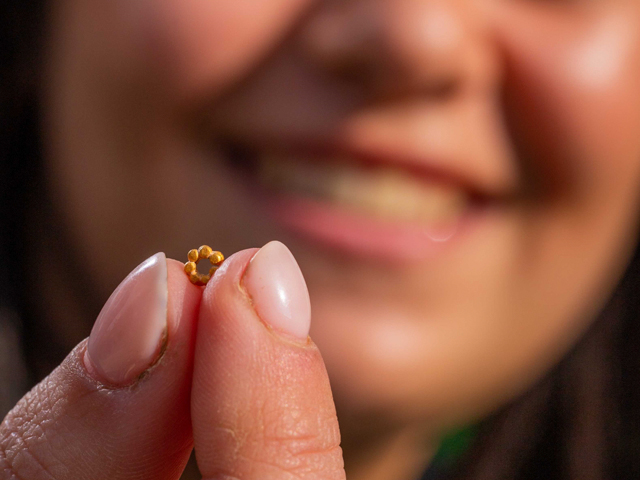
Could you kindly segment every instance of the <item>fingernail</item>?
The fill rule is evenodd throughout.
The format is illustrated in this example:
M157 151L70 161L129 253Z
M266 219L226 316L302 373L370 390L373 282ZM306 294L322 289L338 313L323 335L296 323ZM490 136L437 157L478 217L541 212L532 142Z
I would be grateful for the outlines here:
M293 255L285 245L277 241L272 241L260 249L252 259L244 275L243 285L253 301L254 307L261 319L275 329L302 340L306 340L309 334L311 314L310 301L307 287L301 271Z
M160 354L167 325L167 271L165 253L158 253L145 261L133 270L121 283L106 302L95 323L90 335L84 359L87 369L101 381L118 386L130 384L154 363Z

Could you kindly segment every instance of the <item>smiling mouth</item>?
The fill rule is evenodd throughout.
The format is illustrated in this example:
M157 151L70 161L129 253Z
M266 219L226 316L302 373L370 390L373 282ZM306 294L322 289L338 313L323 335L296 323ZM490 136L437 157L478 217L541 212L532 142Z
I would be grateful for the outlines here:
M455 238L467 221L487 199L461 184L448 180L443 176L423 174L396 162L375 162L346 154L290 151L274 149L250 149L236 145L226 145L227 157L235 170L243 171L248 192L253 195L257 194L257 206L289 231L315 241L356 254L402 260L424 258Z
M489 197L448 179L442 175L430 175L407 168L400 164L371 161L346 154L309 152L299 153L273 149L252 149L234 142L224 142L225 156L233 168L241 171L267 193L292 197L300 197L325 204L350 213L389 223L408 223L425 226L448 224L465 213L471 204L485 203Z
M408 223L419 226L434 227L450 224L462 215L469 206L469 197L462 189L439 182L424 180L400 168L389 166L376 166L359 163L351 159L322 159L310 160L294 156L269 153L256 158L255 176L260 185L269 191L288 196L299 196L327 204L355 215L360 215L388 223Z

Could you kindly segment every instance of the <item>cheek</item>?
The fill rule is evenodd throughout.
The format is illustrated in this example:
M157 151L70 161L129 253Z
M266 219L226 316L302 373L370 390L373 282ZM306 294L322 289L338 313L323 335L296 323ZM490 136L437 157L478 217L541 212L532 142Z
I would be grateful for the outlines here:
M498 26L501 42L507 57L505 79L506 102L509 119L523 158L530 162L529 167L543 189L562 195L593 195L599 191L634 184L638 177L636 172L640 158L640 56L638 33L640 28L640 8L628 5L608 8L606 12L593 11L567 18L558 13L527 7L527 11L515 11Z
M47 55L50 67L58 79L66 76L65 81L75 82L73 89L103 102L107 109L114 109L114 101L123 112L142 101L157 107L163 104L174 110L187 102L201 102L237 81L279 43L296 24L298 19L315 0L273 0L258 2L251 0L142 0L138 2L119 0L104 2L77 0L65 0L54 5L51 13L52 21L51 51Z
M166 73L173 77L173 93L182 98L192 99L204 94L209 94L230 84L246 73L286 36L299 18L315 0L273 0L258 2L251 0L162 0L153 6L150 34L154 53L163 65Z

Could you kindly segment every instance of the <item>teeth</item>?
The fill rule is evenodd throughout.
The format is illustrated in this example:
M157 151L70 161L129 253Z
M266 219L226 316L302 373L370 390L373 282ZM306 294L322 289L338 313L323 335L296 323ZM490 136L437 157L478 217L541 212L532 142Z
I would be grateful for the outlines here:
M259 162L258 177L265 186L276 191L295 194L331 202L344 208L374 216L381 219L417 222L431 225L436 224L443 224L458 217L467 206L468 200L464 192L453 187L427 182L399 169L393 168L362 168L347 160L335 162L309 162L274 156L266 156Z

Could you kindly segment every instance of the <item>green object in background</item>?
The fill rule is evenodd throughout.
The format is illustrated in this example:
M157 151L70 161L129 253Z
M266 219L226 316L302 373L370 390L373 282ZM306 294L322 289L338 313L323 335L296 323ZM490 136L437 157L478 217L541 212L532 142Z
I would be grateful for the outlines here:
M439 448L434 458L433 463L439 466L448 466L454 464L469 448L472 442L477 435L478 427L474 425L463 428L449 433L444 436L442 440Z

